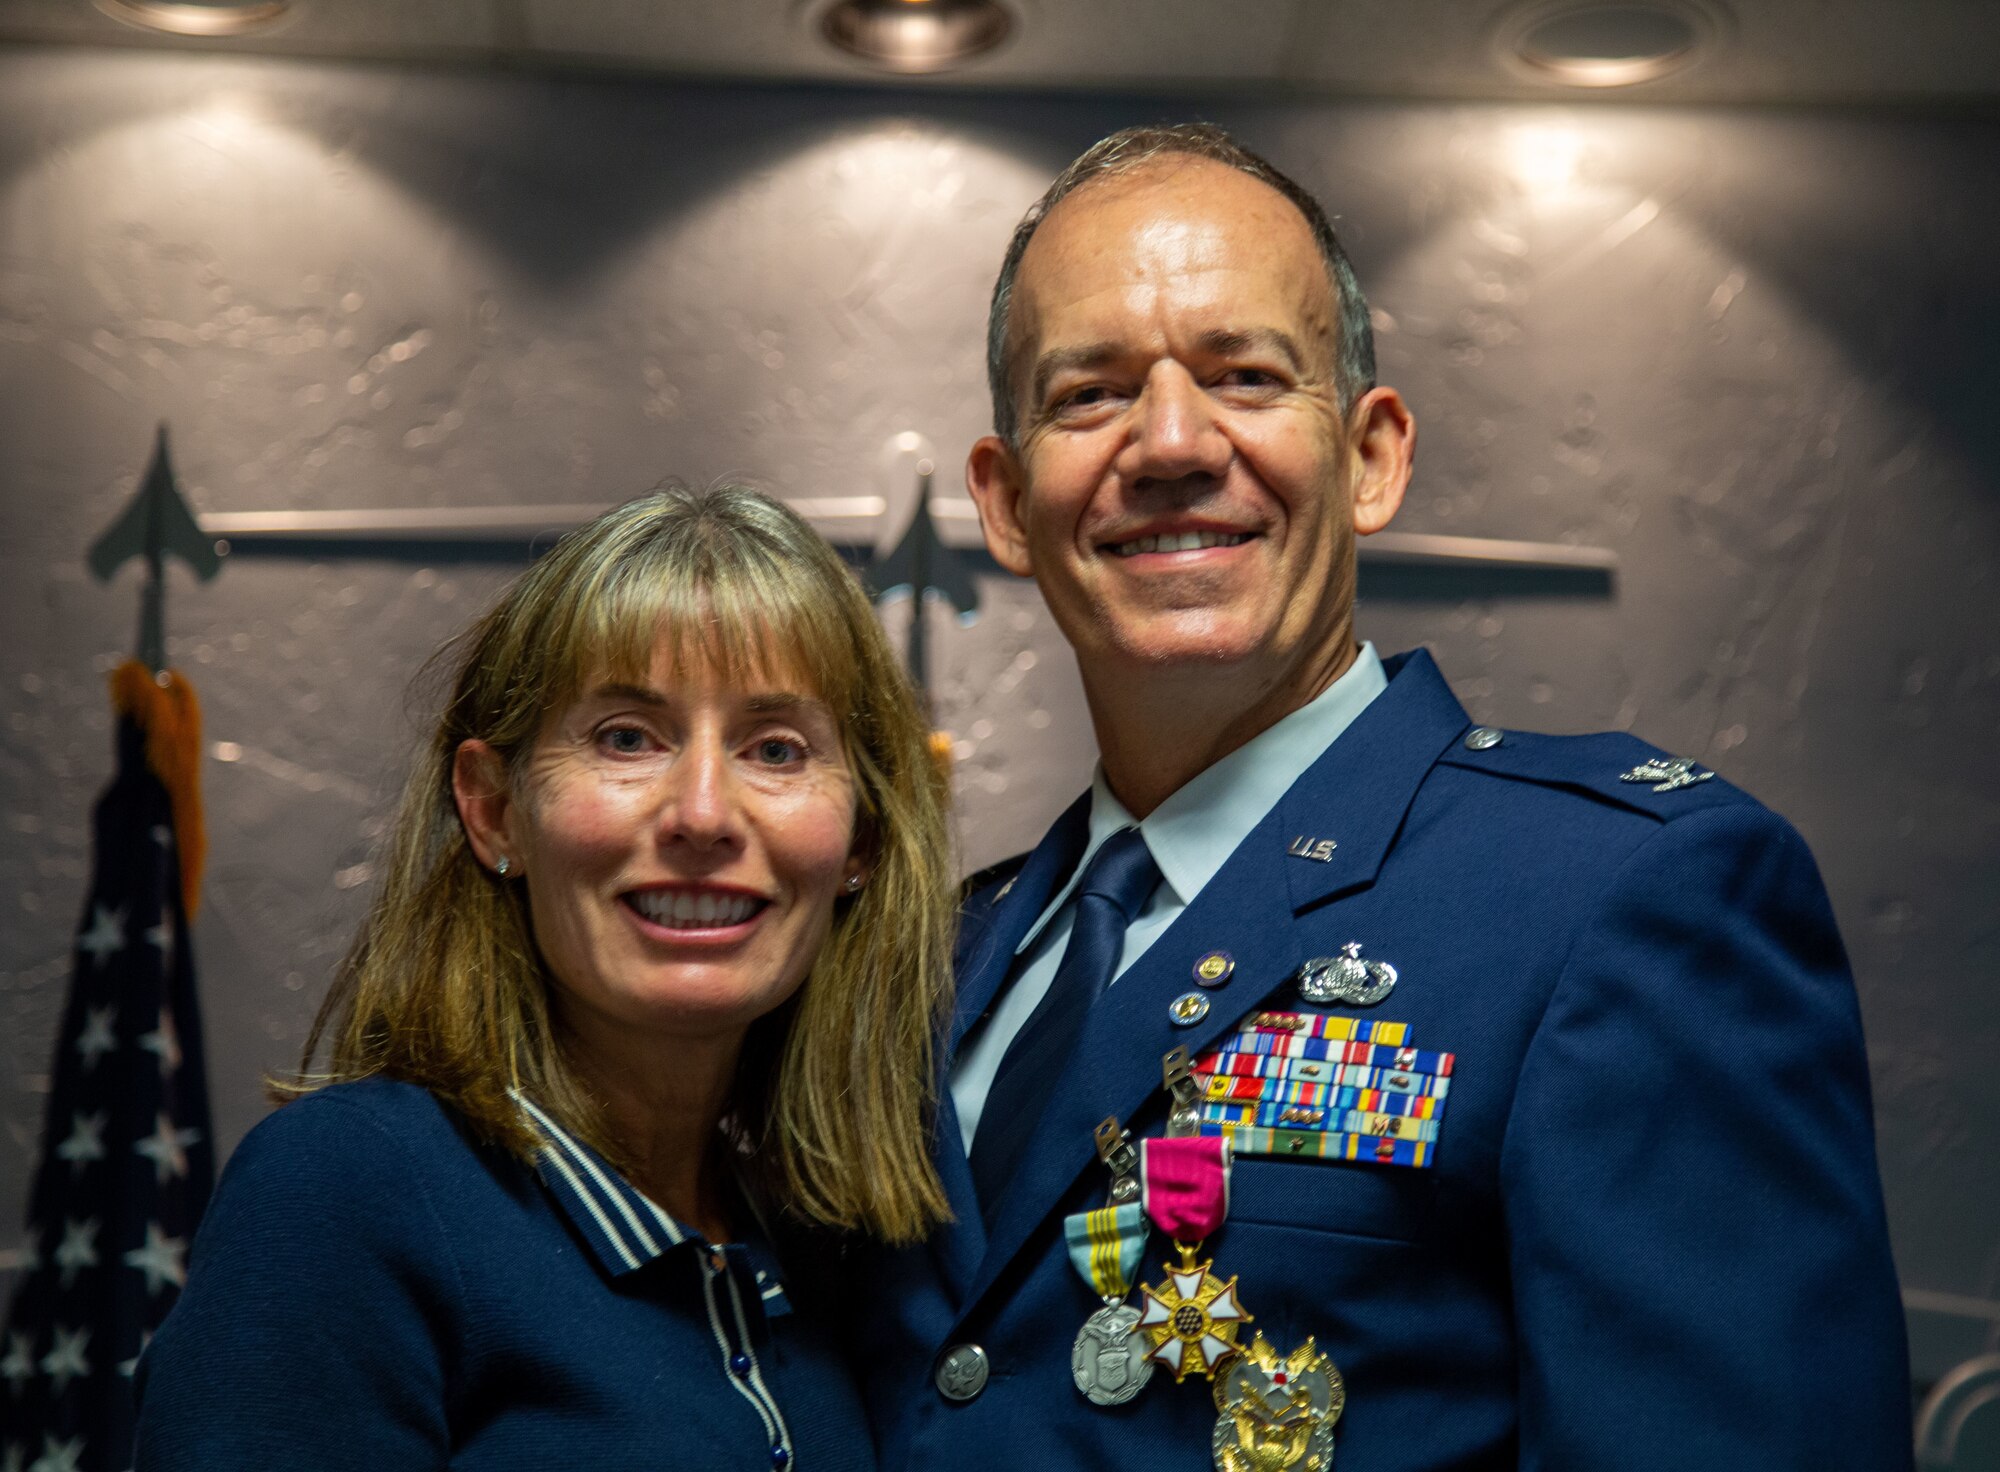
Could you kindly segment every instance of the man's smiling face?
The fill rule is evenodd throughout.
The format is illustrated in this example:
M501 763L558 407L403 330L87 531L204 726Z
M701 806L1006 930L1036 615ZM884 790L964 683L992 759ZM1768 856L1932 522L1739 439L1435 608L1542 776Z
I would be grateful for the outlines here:
M1303 216L1263 182L1213 161L1172 155L1131 173L1087 184L1054 207L1028 246L1017 282L1012 329L1020 439L1014 451L975 452L971 481L996 557L1013 571L1034 576L1088 677L1118 666L1237 665L1263 690L1346 654L1352 593L1351 453L1335 383L1333 288Z

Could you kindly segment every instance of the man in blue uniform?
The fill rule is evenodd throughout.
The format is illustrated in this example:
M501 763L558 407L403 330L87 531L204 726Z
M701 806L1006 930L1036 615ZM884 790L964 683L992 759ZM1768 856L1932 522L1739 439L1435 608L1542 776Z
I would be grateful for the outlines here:
M1366 307L1323 212L1299 187L1212 129L1146 129L1105 140L1071 166L1021 225L995 294L989 349L998 432L974 447L967 475L993 556L1035 580L1076 653L1102 756L1097 779L1027 858L1000 867L969 893L938 1159L958 1220L923 1249L851 1262L856 1333L885 1462L890 1468L1301 1468L1347 1472L1893 1469L1910 1464L1905 1347L1873 1152L1867 1076L1854 989L1813 860L1787 824L1708 771L1621 734L1559 738L1473 727L1426 654L1381 659L1353 634L1354 540L1389 524L1411 473L1414 421L1395 390L1375 384ZM1119 1148L1119 1131L1191 1145L1149 1147L1143 1167ZM1214 1139L1234 1152L1225 1194Z

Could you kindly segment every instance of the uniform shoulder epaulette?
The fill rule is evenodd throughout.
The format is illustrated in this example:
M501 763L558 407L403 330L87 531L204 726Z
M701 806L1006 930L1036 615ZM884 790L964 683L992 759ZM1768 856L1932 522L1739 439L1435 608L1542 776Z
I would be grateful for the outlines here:
M1474 726L1440 757L1442 763L1503 778L1580 792L1663 821L1718 806L1753 804L1757 801L1694 759L1675 756L1624 731L1562 736Z

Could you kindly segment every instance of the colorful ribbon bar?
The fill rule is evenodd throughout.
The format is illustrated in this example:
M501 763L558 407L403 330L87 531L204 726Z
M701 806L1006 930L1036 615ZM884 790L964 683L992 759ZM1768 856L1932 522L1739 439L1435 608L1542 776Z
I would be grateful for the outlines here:
M1141 1144L1142 1199L1146 1215L1167 1237L1182 1243L1198 1243L1220 1227L1227 1216L1231 1153L1225 1136L1173 1138L1147 1138Z
M1432 1162L1433 1143L1425 1141L1297 1129L1271 1129L1253 1126L1202 1122L1199 1129L1203 1138L1228 1139L1236 1154L1345 1160L1426 1169Z
M1238 1029L1238 1035L1268 1034L1369 1042L1400 1046L1408 1041L1409 1024L1339 1015L1286 1012L1259 1012L1251 1015Z
M1344 1064L1329 1061L1231 1054L1217 1059L1213 1077L1275 1079L1368 1089L1378 1089L1406 1096L1421 1095L1443 1098L1449 1092L1450 1078L1428 1074Z
M1453 1054L1412 1047L1268 1033L1241 1033L1214 1054L1195 1061L1197 1071L1210 1071L1211 1062L1218 1064L1232 1056L1263 1056L1326 1061L1446 1076L1452 1072Z
M1441 1116L1446 1101L1443 1096L1405 1095L1386 1090L1318 1084L1282 1078L1263 1079L1243 1077L1197 1075L1203 1098L1209 1103L1246 1102L1338 1109L1359 1109L1428 1119Z
M1077 1272L1106 1300L1122 1300L1128 1293L1141 1260L1148 1229L1145 1213L1137 1202L1066 1216L1064 1227L1070 1259Z
M1201 1106L1202 1123L1242 1125L1284 1130L1311 1130L1435 1142L1440 1121L1354 1109L1348 1110L1256 1103L1212 1103Z

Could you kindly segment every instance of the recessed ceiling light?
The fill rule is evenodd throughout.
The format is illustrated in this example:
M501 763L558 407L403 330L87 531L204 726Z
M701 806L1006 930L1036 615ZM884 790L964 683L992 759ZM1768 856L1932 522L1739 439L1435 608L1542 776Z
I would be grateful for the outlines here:
M229 37L257 30L276 21L290 10L290 0L95 0L98 9L120 21L147 29L179 35L205 37Z
M1013 16L998 0L838 0L818 18L821 35L834 46L880 68L903 73L923 73L947 70L1000 45L1014 29Z
M1559 0L1518 10L1505 19L1499 38L1502 57L1518 72L1534 80L1591 88L1622 87L1655 80L1685 67L1706 50L1718 28L1716 12L1688 0Z

